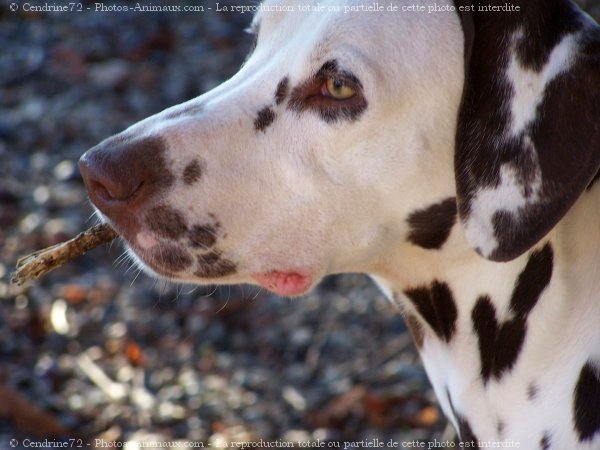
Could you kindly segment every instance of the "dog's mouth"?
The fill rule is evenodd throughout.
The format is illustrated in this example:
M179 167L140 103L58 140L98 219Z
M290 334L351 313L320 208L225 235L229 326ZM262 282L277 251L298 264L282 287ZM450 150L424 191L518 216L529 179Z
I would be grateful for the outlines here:
M159 275L175 280L188 281L201 280L205 282L217 282L224 278L238 273L237 264L228 258L218 249L213 249L201 251L191 251L179 243L161 241L157 244L145 249L128 241L129 248L143 264Z
M189 280L189 274L193 275L194 279L204 282L223 282L223 278L233 275L243 275L238 273L237 266L234 262L226 258L218 251L212 251L202 254L192 255L183 247L171 244L160 243L147 250L129 244L130 251L134 253L139 261L159 275L174 279ZM250 274L250 281L275 294L286 297L294 297L304 295L313 287L314 278L307 270L291 269L289 270L273 270ZM243 281L243 278L235 281L238 282Z
M252 274L252 278L262 287L281 296L298 296L306 293L313 286L313 277L307 271L299 270L291 270L289 271L273 271L262 273Z
M181 272L189 269L193 263L191 256L183 249L176 245L160 243L148 249L143 249L126 241L130 254L134 255L142 267L150 269L154 274L174 279Z
M222 283L226 277L237 275L235 282L249 281L257 284L263 288L277 295L287 297L296 297L307 293L314 286L314 277L309 271L300 269L272 270L261 272L251 273L248 279L239 272L236 264L231 260L224 257L218 250L192 256L184 247L168 243L160 243L149 249L142 249L130 245L130 249L134 252L139 260L157 274L174 279L190 280L189 275L193 276L196 281Z
M112 220L99 212L101 219L111 224L123 239L129 253L141 268L148 269L150 275L188 282L213 283L247 282L257 284L261 287L280 296L293 297L304 295L314 286L316 278L312 272L304 268L290 267L283 269L278 268L258 269L242 268L215 245L217 239L200 239L195 234L191 242L188 234L178 238L166 238L148 229L134 217L125 223ZM203 245L193 245L202 243L213 244L209 246Z
M236 282L242 281L236 263L226 257L217 249L206 250L199 252L192 252L179 242L165 241L146 231L142 231L137 233L133 239L124 238L131 253L135 255L136 259L157 275L189 281L191 276L204 282L222 282L222 278L238 274ZM248 281L256 283L263 288L280 296L293 297L302 295L308 292L314 285L314 276L306 269L272 270L250 273Z
M176 239L166 238L146 229L133 219L124 224L118 221L111 220L101 213L99 213L102 220L109 223L120 235L128 251L140 268L147 269L150 275L165 277L173 280L192 281L199 278L208 282L217 280L237 273L237 264L225 257L222 251L215 246L190 245L189 239L183 237Z

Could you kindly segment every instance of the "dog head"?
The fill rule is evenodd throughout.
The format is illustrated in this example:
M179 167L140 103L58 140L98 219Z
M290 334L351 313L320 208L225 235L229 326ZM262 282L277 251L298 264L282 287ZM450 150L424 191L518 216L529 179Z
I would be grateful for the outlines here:
M456 202L470 244L485 257L505 261L527 250L554 226L596 173L600 159L599 98L598 33L587 33L593 22L574 14L571 26L548 34L528 11L520 21L507 14L506 24L466 11L460 20L456 4L447 4L457 12L431 11L432 4L424 1L422 11L361 11L358 3L323 2L304 12L298 2L264 2L252 23L257 45L238 73L217 88L193 100L165 110L100 143L82 157L80 165L92 202L125 239L134 257L155 274L195 283L225 283L256 282L282 295L298 295L310 289L324 274L368 270L391 249L407 241L415 211L435 201L454 218ZM528 46L530 33L539 33L544 44ZM552 5L572 8L563 1L551 1Z

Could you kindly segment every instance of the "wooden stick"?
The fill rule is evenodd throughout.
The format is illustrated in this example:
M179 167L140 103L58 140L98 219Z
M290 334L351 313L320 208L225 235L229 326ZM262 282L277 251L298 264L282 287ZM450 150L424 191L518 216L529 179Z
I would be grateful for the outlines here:
M36 279L61 266L67 262L102 244L111 242L119 235L107 224L100 224L80 233L75 237L69 240L35 252L29 255L19 258L16 265L16 270L11 276L11 282L18 285L22 285L25 281Z

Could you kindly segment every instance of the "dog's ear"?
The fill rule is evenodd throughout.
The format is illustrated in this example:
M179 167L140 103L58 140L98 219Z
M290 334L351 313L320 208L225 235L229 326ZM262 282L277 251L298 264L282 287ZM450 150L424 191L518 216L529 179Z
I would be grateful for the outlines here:
M458 211L469 244L484 257L497 261L506 261L515 258L533 246L551 230L588 186L600 168L600 27L568 0L525 0L510 4L500 0L487 1L485 5L503 8L513 7L513 11L466 11L471 1L455 0L456 9L463 8L460 14L465 38L465 78L462 102L458 116L455 157Z

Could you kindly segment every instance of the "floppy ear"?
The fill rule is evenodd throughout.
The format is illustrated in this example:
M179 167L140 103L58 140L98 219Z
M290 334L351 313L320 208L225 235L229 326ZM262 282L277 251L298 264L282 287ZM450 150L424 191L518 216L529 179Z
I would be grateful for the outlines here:
M456 134L455 167L459 216L469 243L481 255L494 261L506 261L515 258L533 246L551 230L584 191L600 167L600 27L568 0L524 0L513 3L520 11L504 12L466 11L465 7L471 5L470 0L454 0L457 9L462 6L461 18L465 39L465 81ZM500 8L507 3L503 0L493 0L485 3Z

